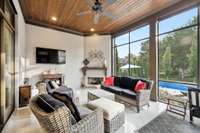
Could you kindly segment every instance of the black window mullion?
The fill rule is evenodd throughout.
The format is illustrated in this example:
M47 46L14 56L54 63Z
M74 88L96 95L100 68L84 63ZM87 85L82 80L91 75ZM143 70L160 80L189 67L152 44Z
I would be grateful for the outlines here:
M128 64L129 62L129 67L128 72L130 77L130 51L131 53L130 46L130 31L129 33L129 54L128 55L129 59Z
M171 33L178 31L179 31L193 27L198 26L198 24L194 24L192 25L188 25L190 26L183 27L173 30L161 33L158 32L160 31L156 32L159 34L156 36L159 36ZM159 25L159 24L158 23L158 25Z
M197 22L198 24L197 39L197 57L198 55L197 59L198 57L197 62L197 66L198 64L197 69L198 67L197 72L197 85L199 89L200 87L200 15L199 17L200 13L200 5L198 5L198 14L197 18L198 18Z

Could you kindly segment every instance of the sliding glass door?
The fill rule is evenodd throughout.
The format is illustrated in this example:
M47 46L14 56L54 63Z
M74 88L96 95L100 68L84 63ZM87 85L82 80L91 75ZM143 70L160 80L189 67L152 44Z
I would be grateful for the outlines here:
M198 11L197 7L192 9L188 10L158 22L158 36L159 50L158 48L159 56L159 95L159 100L166 102L166 97L172 96L179 97L183 97L187 96L188 86L197 86L198 80Z
M14 68L14 34L13 32L5 21L3 20L1 24L1 64L1 122L4 123L7 119L14 108Z
M14 12L10 3L6 0L1 0L1 6L0 11L1 9L0 18L0 49L1 53L0 60L1 64L0 67L1 71L0 93L0 102L1 107L0 112L0 131L1 129L1 128L5 123L8 119L14 109L15 100L14 102L15 94L15 78L14 80L15 72L15 58L14 35Z

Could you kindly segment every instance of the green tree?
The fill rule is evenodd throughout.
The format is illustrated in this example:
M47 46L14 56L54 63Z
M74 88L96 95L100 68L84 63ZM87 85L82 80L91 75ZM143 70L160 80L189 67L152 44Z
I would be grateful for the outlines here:
M167 47L165 52L162 58L162 64L164 69L163 70L167 79L168 79L172 70L172 57L171 48L169 47Z
M193 82L197 82L197 75L196 77L197 69L197 46L195 42L193 42L191 48L190 49L190 53L188 55L189 65L188 70L189 72L189 76L193 77Z

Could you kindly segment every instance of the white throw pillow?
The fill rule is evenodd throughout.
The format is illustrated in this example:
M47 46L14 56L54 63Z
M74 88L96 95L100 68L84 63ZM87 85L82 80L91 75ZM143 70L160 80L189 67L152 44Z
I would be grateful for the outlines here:
M51 83L54 88L54 89L58 89L59 88L58 84L54 81L51 81Z

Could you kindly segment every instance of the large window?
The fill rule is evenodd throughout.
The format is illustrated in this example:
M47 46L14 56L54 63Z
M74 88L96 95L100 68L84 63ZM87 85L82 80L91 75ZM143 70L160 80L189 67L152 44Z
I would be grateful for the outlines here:
M154 89L159 89L152 92L158 92L159 100L166 102L168 97L184 98L187 97L188 89L190 87L200 87L200 44L199 45L200 39L199 15L200 5L194 6L190 8L184 9L184 7L178 8L168 12L162 12L156 15L149 19L144 19L149 25L142 26L119 36L116 36L113 40L113 61L114 75L121 76L128 76L148 79L151 71L151 79L157 79L158 75L158 82L154 82ZM158 97L153 97L156 99Z
M149 56L149 25L146 25L130 32L114 38L114 43L115 41L113 48L114 55L114 59L115 75L122 76L128 76L144 78L148 78Z
M165 100L165 98L172 95L180 97L188 95L187 94L188 85L196 85L198 78L197 74L198 62L198 35L198 24L197 20L198 12L197 8L195 8L190 10L183 12L174 16L158 22L158 30L159 52L159 92L160 100Z

